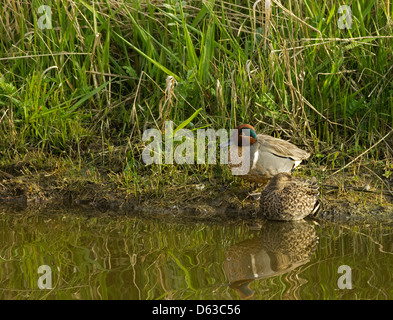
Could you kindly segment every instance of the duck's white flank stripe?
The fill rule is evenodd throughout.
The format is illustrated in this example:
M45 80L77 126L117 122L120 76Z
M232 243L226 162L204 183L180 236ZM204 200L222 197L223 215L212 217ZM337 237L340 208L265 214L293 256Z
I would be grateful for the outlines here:
M295 160L294 168L295 168L303 161L301 160L297 160L296 162Z
M258 148L254 154L253 162L252 164L252 168L255 168L256 166L256 164L258 160L259 153L258 152Z

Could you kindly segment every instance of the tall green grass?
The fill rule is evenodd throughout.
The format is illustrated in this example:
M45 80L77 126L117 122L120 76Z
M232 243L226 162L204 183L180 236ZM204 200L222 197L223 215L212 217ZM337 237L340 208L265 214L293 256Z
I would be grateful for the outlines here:
M143 145L140 139L144 129L154 127L163 129L166 119L180 124L202 107L201 112L188 127L231 128L242 122L254 124L259 131L289 139L314 151L316 161L334 166L336 161L345 164L372 146L392 129L393 105L393 71L392 64L393 42L393 5L390 1L362 0L350 2L353 15L352 29L338 29L340 0L308 0L285 3L260 1L215 0L197 1L159 0L51 1L29 0L1 0L0 27L0 155L7 161L33 150L78 159L92 159L107 166L111 164L111 150L118 151L117 170L128 169L135 173L142 168L140 156ZM387 161L391 160L391 136L370 151L361 158ZM52 9L52 29L40 30L38 8L45 4ZM169 88L168 76L173 77Z

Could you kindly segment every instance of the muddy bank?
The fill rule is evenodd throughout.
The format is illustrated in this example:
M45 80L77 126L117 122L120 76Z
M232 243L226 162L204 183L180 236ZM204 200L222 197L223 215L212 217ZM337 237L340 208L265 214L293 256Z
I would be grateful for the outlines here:
M27 208L76 208L92 210L99 212L113 212L119 214L137 214L149 217L159 217L178 218L201 221L237 220L235 219L254 220L259 209L259 203L257 196L251 197L250 192L255 191L252 185L246 184L229 184L225 186L212 183L182 186L168 186L159 193L153 191L149 194L137 194L125 188L110 181L97 182L87 178L59 176L55 174L39 173L24 175L18 175L0 170L0 206L4 208L11 208L15 210L23 210ZM323 181L321 185L321 210L312 218L340 222L380 222L393 223L393 198L390 192L375 189L369 190L360 186L352 185L345 190L333 179Z

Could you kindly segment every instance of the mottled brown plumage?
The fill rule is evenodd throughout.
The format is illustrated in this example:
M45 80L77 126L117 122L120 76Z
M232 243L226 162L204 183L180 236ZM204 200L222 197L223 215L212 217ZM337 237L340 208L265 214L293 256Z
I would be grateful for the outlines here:
M242 299L247 299L253 296L254 292L250 285L255 279L264 279L288 273L289 272L308 262L318 245L318 236L315 230L314 224L308 221L301 220L301 221L286 222L276 221L265 221L261 228L259 236L255 236L250 239L245 240L230 247L226 250L223 268L226 276L230 282L230 287L237 291Z
M317 199L319 194L318 185L315 177L310 180L300 178L296 178L287 173L280 173L273 177L261 194L260 203L260 210L259 214L270 220L285 220L283 221L299 220L316 211L317 207Z

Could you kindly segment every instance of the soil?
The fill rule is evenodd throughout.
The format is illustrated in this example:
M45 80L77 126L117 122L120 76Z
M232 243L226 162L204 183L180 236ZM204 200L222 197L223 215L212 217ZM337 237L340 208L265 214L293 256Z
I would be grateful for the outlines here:
M49 174L45 171L26 174L14 168L0 168L0 207L16 210L24 210L28 208L76 208L99 212L111 212L117 214L136 214L148 217L177 218L196 221L251 220L255 219L259 206L258 195L250 196L251 191L255 191L254 186L246 183L230 184L226 186L214 185L208 182L204 185L168 186L158 197L151 194L137 196L123 187L108 181L97 182L90 179L77 176L60 176L56 174ZM347 178L345 184L341 184L343 176L321 179L321 208L313 218L323 220L342 222L366 223L374 222L393 223L393 195L381 186L390 186L390 181L386 180L381 182L378 176L363 175L361 179Z

